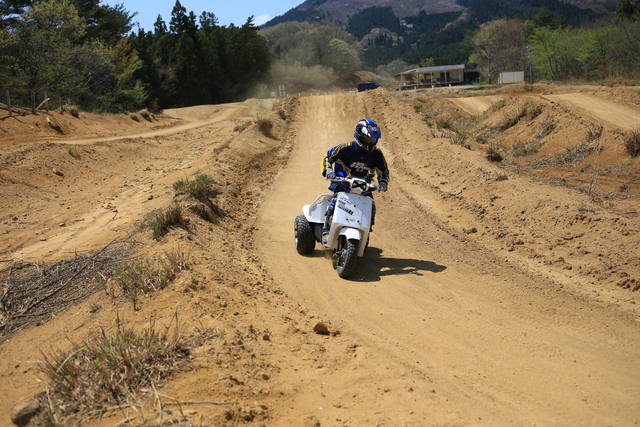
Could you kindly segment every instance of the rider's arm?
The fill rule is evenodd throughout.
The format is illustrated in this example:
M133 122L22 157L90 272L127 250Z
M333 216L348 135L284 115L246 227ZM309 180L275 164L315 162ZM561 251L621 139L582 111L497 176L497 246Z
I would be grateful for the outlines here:
M388 184L389 182L389 171L386 160L383 154L380 150L376 150L378 157L376 163L376 172L377 178L379 183L383 183Z
M323 161L322 175L325 176L329 172L333 172L333 164L338 160L341 150L350 144L340 144L330 149L325 157Z

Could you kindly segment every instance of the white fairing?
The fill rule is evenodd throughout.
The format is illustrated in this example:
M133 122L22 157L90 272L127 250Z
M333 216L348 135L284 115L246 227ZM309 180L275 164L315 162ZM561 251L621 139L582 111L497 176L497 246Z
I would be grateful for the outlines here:
M338 244L338 237L343 234L349 239L359 240L358 256L363 256L365 250L369 232L371 225L371 220L373 203L372 198L356 194L343 192L338 194L330 231L328 237L327 241L329 249L336 249Z
M303 213L308 221L311 223L316 223L323 224L325 220L325 214L332 198L334 194L327 194L319 196L312 204L303 206Z

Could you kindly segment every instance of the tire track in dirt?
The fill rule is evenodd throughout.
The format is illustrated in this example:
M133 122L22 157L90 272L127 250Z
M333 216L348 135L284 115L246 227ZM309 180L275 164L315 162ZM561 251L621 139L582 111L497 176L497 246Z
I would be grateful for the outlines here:
M394 169L390 192L378 198L379 215L367 257L354 281L339 280L326 254L318 250L312 257L300 257L294 250L292 222L304 203L310 203L328 184L320 178L319 165L325 150L351 136L353 124L364 114L363 95L340 95L303 98L294 152L286 169L279 176L262 210L258 247L268 268L289 294L303 305L340 324L344 334L354 336L370 354L370 362L364 366L369 380L362 383L362 371L338 372L325 378L329 384L351 384L348 389L336 387L324 393L351 402L352 422L359 424L382 422L403 423L428 423L518 424L539 423L556 425L579 424L629 424L638 421L640 380L633 363L640 355L640 331L632 318L567 293L548 278L526 274L480 246L451 234L429 211L437 199ZM394 384L406 377L411 378L411 396L398 389L366 399L351 398L377 385ZM303 391L295 405L300 412L314 411ZM333 422L331 410L317 415L321 422ZM394 138L393 131L388 130L384 137ZM382 405L390 411L377 411Z

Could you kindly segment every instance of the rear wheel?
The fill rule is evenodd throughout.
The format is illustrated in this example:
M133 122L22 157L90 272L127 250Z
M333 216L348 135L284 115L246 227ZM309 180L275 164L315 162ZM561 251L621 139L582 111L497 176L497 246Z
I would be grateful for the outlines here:
M344 278L350 277L356 269L358 259L357 252L359 241L357 240L347 240L343 245L336 259L336 264L335 266L339 277Z
M315 243L316 243L312 227L304 215L296 216L294 223L295 243L297 252L302 255L307 255L312 253L315 248Z

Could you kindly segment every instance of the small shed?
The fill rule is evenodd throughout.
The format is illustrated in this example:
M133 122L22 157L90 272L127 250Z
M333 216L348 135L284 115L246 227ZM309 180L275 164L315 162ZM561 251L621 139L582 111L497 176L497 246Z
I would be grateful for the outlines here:
M498 82L500 84L519 83L524 82L524 71L516 71L514 72L500 72Z
M427 67L418 68L405 71L396 75L396 77L406 85L438 85L461 84L465 83L465 67L464 63L459 65L450 65Z

